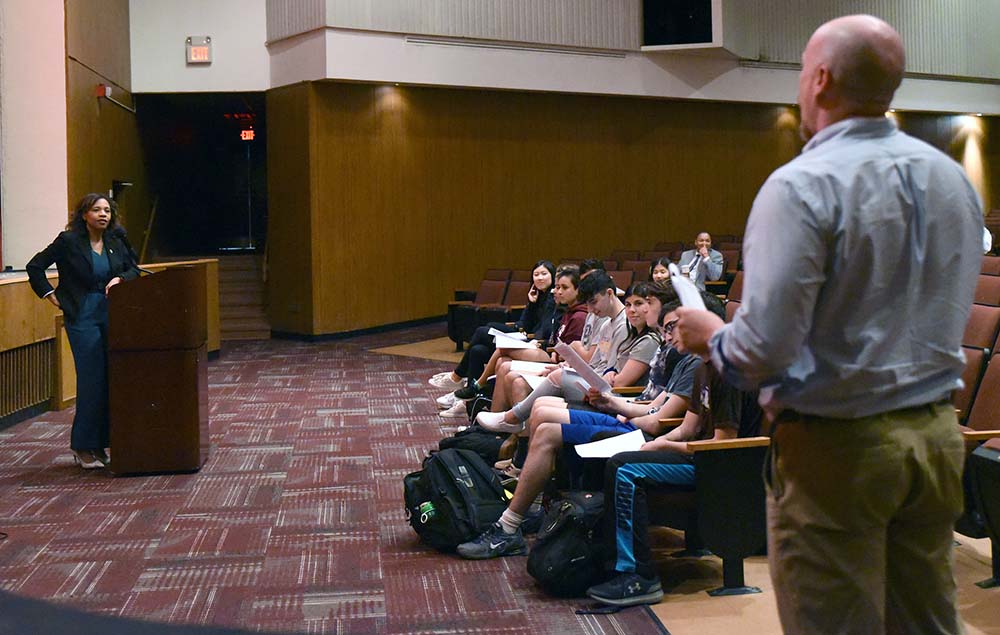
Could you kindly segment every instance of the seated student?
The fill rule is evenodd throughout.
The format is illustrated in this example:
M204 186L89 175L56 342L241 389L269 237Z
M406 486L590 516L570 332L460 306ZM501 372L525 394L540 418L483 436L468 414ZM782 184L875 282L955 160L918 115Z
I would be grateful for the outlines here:
M652 261L650 268L650 277L651 281L656 282L669 281L670 274L668 269L670 262L669 257L664 256Z
M643 414L651 408L661 406L667 392L666 388L674 368L683 356L671 345L669 340L663 339L653 358L649 371L646 387L636 400L648 402L643 409L635 414ZM664 282L648 284L645 297L648 307L646 314L646 321L649 329L659 332L658 322L663 306L677 300L677 296L668 280ZM527 452L528 430L521 430L517 439L510 442L514 448L512 457L496 463L495 467L503 471L506 477L517 478L523 465ZM706 302L716 302L721 308L721 303L716 297L706 293ZM548 398L544 397L535 401L533 410L545 404ZM588 391L588 402L591 397L598 399L597 393ZM623 398L623 402L631 401Z
M584 330L579 340L571 344L572 348L584 359L588 362L596 348L596 332L607 322L609 318L596 315L588 310L587 318L584 324ZM580 265L580 280L584 280L592 271L605 271L604 262L599 259L585 259Z
M551 292L555 271L554 265L546 260L540 260L532 266L532 277L533 283L527 294L527 302L521 315L513 327L503 323L493 323L477 328L472 337L468 348L454 371L435 374L428 382L433 386L453 391L464 386L468 377L479 377L483 367L494 351L494 338L487 333L491 327L504 332L520 331L534 334L551 317L555 304ZM438 405L443 408L448 408L455 402L450 393L438 399Z
M497 522L477 538L458 546L458 554L467 559L482 559L524 553L526 545L520 526L529 507L542 490L553 470L555 458L565 445L573 445L590 442L596 435L612 431L623 433L638 429L654 436L662 435L664 428L658 419L678 416L687 409L691 398L691 392L683 393L685 385L690 390L695 370L703 364L699 357L689 356L690 363L680 362L675 369L669 387L672 391L657 411L629 420L623 420L605 414L559 408L541 408L539 413L542 418L531 434L528 455L512 500ZM663 308L664 339L671 339L676 317L677 303L671 303Z
M605 373L615 362L620 348L628 336L624 304L616 297L614 281L603 271L594 271L581 281L578 293L580 301L586 304L590 312L609 319L595 335L596 348L588 363L597 373ZM506 410L511 400L504 402L494 398L492 405L493 412L482 412L477 415L476 422L490 430L501 432L516 432L521 430L531 411L531 406L538 397L547 395L554 396L563 394L558 370L547 375L545 380L510 410ZM514 390L523 392L527 384L522 378L514 383Z
M609 459L605 469L605 505L613 531L608 533L607 539L615 558L613 568L617 574L609 580L588 589L588 596L606 604L624 606L657 603L664 594L651 557L648 536L646 489L692 488L695 481L695 466L686 442L705 439L719 440L759 435L762 414L755 392L743 392L725 383L711 364L703 364L696 375L692 394L701 396L692 401L680 427L643 445L640 451L620 453Z
M712 240L709 232L701 232L696 237L694 250L688 250L683 252L678 262L678 266L682 273L686 273L695 283L699 289L704 290L706 280L716 281L721 279L723 273L724 259L721 253L711 248Z
M553 294L556 302L557 310L553 315L553 320L558 322L546 329L550 334L547 340L535 340L536 347L527 349L496 349L480 377L470 380L467 386L455 391L455 397L459 400L466 400L475 397L491 375L497 374L493 396L493 399L502 399L505 384L503 374L498 371L498 361L503 360L512 360L538 362L556 362L554 354L549 354L545 349L561 342L568 344L577 341L581 337L588 312L585 304L578 302L579 268L574 265L565 265L557 270ZM461 417L466 415L464 405L461 411Z

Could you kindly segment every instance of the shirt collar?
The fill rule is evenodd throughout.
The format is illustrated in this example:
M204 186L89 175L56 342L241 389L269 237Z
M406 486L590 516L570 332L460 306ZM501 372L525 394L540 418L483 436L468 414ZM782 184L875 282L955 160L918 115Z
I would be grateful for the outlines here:
M807 142L802 151L804 153L828 141L841 136L887 136L897 130L895 122L888 117L881 116L877 117L854 117L842 120L828 126L817 133Z

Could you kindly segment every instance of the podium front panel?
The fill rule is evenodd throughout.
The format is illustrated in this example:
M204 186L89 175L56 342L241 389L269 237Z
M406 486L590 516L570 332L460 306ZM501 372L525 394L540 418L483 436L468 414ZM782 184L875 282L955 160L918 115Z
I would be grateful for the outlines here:
M197 471L209 457L207 353L206 346L192 350L110 351L108 355L112 470L115 474L136 474Z

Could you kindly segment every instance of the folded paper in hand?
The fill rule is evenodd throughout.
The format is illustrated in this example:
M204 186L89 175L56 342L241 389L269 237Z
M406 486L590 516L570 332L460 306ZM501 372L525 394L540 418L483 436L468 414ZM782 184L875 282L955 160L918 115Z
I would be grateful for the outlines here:
M611 392L611 386L599 375L567 344L560 342L555 346L555 350L586 383L592 388L603 394Z
M672 285L680 300L683 306L694 309L707 310L697 286L687 277L681 274L679 270L675 264L671 263L668 268Z

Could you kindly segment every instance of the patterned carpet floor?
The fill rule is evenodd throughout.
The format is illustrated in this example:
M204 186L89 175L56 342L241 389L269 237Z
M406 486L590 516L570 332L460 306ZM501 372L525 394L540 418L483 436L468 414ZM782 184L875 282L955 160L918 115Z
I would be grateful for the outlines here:
M470 563L423 548L404 518L401 477L420 466L421 459L458 421L443 426L432 399L441 393L427 384L427 377L448 367L442 362L374 353L369 349L440 337L445 327L436 324L320 344L270 340L226 345L220 358L210 363L211 458L198 474L115 478L102 471L84 472L73 465L68 447L73 410L49 412L0 432L0 530L10 536L0 543L0 590L104 615L137 618L175 624L201 624L261 631L320 633L588 633L665 633L650 611L638 607L612 615L575 615L584 602L557 600L545 596L526 573L524 557Z

